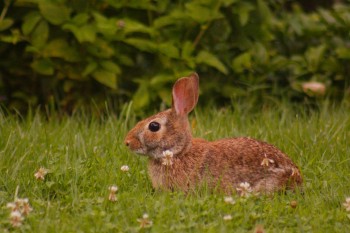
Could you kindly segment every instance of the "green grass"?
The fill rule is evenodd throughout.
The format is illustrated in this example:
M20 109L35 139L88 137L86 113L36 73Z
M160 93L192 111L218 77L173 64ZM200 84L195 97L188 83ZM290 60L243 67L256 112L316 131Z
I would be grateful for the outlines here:
M122 142L127 130L136 122L127 111L118 116L111 115L102 119L90 118L84 115L69 117L44 119L40 114L22 119L0 115L0 232L174 232L252 232L257 225L262 225L267 232L350 232L350 220L348 214L342 204L350 193L350 109L325 108L318 112L304 113L285 106L278 109L266 109L254 114L243 106L236 106L235 110L197 110L190 118L195 122L194 135L211 140L224 137L248 136L264 140L276 145L288 154L301 169L304 177L304 194L296 193L280 194L242 199L234 195L235 205L226 204L223 199L224 195L203 190L187 195L180 192L154 192L147 175L147 159L133 154L126 149ZM14 229L9 224L9 211L5 205L13 200L18 186L18 198L27 197L33 209L20 228ZM140 229L137 219L142 217L147 212L153 224L149 229ZM117 194L118 201L113 203L108 200L108 188L111 184L119 187ZM49 171L44 181L35 180L34 173L41 167L46 167ZM120 167L125 164L131 168L128 173L121 172ZM231 214L233 220L223 221L223 215ZM289 204L293 200L297 201L297 208L291 208Z

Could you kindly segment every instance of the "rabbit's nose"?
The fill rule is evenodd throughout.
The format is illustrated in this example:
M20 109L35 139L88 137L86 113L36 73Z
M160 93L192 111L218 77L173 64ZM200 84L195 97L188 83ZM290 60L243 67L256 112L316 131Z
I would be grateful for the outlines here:
M130 143L130 141L129 140L125 140L125 142L124 142L127 147L129 147Z

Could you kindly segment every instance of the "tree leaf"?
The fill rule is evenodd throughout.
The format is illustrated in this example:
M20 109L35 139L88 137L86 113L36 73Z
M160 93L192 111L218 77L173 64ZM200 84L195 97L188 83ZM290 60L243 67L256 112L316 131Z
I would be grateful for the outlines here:
M153 26L158 29L163 27L175 24L175 25L179 23L180 22L185 22L189 20L190 18L184 11L177 9L172 10L169 14L159 17L153 21Z
M192 18L195 21L201 24L204 24L216 19L222 18L223 16L219 11L214 9L212 5L213 4L204 4L200 2L194 1L188 3L186 3L185 6L188 16Z
M48 23L44 20L41 20L35 28L31 34L31 42L33 45L34 46L39 48L43 47L46 43L49 35L49 27Z
M251 68L251 54L248 52L246 52L241 54L234 59L233 59L232 63L232 67L235 72L240 73L247 69Z
M92 73L93 78L102 84L113 89L116 89L117 85L117 77L115 73L106 70L100 69Z
M215 68L224 74L228 74L228 71L224 64L214 55L210 53L207 51L201 50L203 51L200 51L196 58L196 62L199 63L203 63Z
M42 17L38 11L33 11L29 13L24 17L22 27L22 31L24 35L29 35L40 21L42 18Z
M52 61L49 59L37 59L39 60L34 60L34 61L31 65L32 69L38 73L44 75L53 75L54 73L54 67Z
M57 4L53 2L49 1L40 1L39 3L39 7L40 11L44 18L50 22L52 24L56 25L60 25L69 20L70 18L70 14L71 10L65 6L63 5Z
M113 19L110 19L99 13L95 12L93 14L96 24L96 30L101 33L107 36L115 36L116 33L118 29L117 24L117 20L112 18Z
M326 45L322 44L320 46L314 47L309 48L305 53L305 58L308 64L308 67L309 71L314 72L316 72L321 63L324 58L323 55L326 49Z
M91 54L99 58L110 58L115 54L115 50L112 46L112 44L107 42L107 41L102 39L96 38L95 42L93 44L89 44L87 45L87 49L89 52Z
M0 20L0 31L3 31L11 27L12 26L14 22L13 19L8 18L4 18L1 22Z
M167 56L167 57L174 58L179 58L180 55L179 50L179 49L170 42L165 42L167 43L163 43L159 44L158 48L159 52Z
M126 39L122 42L124 42L142 51L151 52L155 52L157 48L157 46L153 41L144 39L134 38L129 38L131 39Z
M126 35L137 32L140 33L145 33L150 35L154 35L155 33L154 29L145 25L140 22L127 18L125 18L121 20L124 24L123 30L125 34Z
M76 15L75 15L72 20L71 22L72 22L76 25L80 26L85 24L88 23L89 18L90 18L89 14L85 13L80 13Z
M250 14L250 12L254 10L254 6L250 3L242 1L241 0L240 4L239 4L233 8L233 12L239 16L239 20L241 25L244 26L248 23L249 18Z
M96 62L89 62L89 63L85 68L82 74L84 77L90 74L96 70L98 66Z
M121 72L121 68L115 63L109 60L105 60L100 62L101 67L108 71L112 72L116 74L120 74Z
M150 103L150 98L149 87L147 81L142 81L138 89L134 95L133 96L133 107L137 110L142 108L146 106Z
M94 26L89 24L84 25L80 27L77 26L72 24L65 24L62 28L70 31L73 32L73 33L76 38L80 43L85 42L89 42L94 43L96 38L96 30Z
M73 47L69 46L65 39L61 38L60 39L56 39L49 42L45 47L43 51L43 56L48 57L53 57L62 58L67 61L72 62L76 62L81 60L81 57L80 57L78 52L75 47Z

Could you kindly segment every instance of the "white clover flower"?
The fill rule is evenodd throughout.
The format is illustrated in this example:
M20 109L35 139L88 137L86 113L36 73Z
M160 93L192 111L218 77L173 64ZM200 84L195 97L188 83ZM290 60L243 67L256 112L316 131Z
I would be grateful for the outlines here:
M120 171L127 172L129 171L129 166L127 165L123 165L120 169L122 170Z
M142 217L142 218L137 219L137 220L140 224L140 228L148 228L152 226L153 224L153 223L150 219L149 221L149 217L147 213L144 213Z
M223 220L228 221L232 220L232 215L228 214L223 216Z
M271 164L274 163L274 160L267 158L267 156L268 155L264 154L264 158L261 163L261 166L267 167Z
M346 211L350 211L350 197L347 197L345 202L343 204L344 208L345 206Z
M18 211L19 207L15 204L17 203L12 202L11 203L7 203L6 207L10 209L12 211L10 212Z
M165 150L167 151L163 151L162 156L163 154L162 159L162 165L168 166L172 166L173 163L172 158L173 160L173 152L169 151L171 150Z
M38 169L38 170L34 175L37 180L44 180L46 175L48 172L48 170L42 167Z
M226 196L228 197L224 197L224 199L225 203L232 204L232 205L236 203L234 199L230 196Z
M250 184L247 182L242 182L244 183L240 183L239 187L235 189L239 192L239 193L241 197L246 197L250 196L250 194L252 191Z
M117 201L116 192L118 191L118 187L113 185L114 186L111 186L108 188L110 192L108 198L109 201L113 202Z
M19 211L12 211L10 214L10 222L13 227L19 227L21 226L24 219L22 215Z
M13 212L17 212L16 211L20 213L25 216L29 214L32 210L31 205L30 207L28 198L22 198L24 199L18 198L14 201L16 202L7 203L6 207L10 209L12 213Z
M22 198L24 199L18 198L15 202L17 206L18 206L21 213L22 214L25 216L29 214L32 210L31 205L30 207L28 198Z

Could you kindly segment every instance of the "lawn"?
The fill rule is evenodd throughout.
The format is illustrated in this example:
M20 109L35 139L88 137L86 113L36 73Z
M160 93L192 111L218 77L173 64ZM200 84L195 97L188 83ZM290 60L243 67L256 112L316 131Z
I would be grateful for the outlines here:
M249 136L274 144L289 155L300 168L304 178L304 193L300 192L243 198L233 195L233 201L225 202L225 195L202 189L190 194L178 192L162 192L153 190L147 174L147 158L138 156L128 151L123 144L123 139L126 133L136 122L134 114L127 108L119 115L111 114L102 118L90 117L85 114L77 114L71 117L45 117L40 114L31 114L27 117L6 117L0 113L0 232L7 232L194 232L301 232L350 232L350 214L343 205L350 192L350 110L345 108L320 107L320 110L306 112L300 107L296 109L287 105L253 112L242 104L230 109L198 109L190 115L194 135L211 140L224 137ZM17 220L23 225L16 227L12 226L15 216L10 219L11 208L6 207L16 198L27 198L32 209L23 219ZM114 198L109 186L117 186L118 190L115 194L116 201L108 200ZM45 169L42 177L37 173L40 167ZM129 171L121 170L122 165L128 165Z

